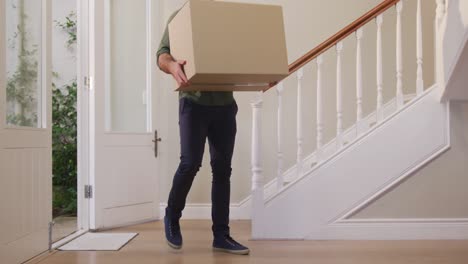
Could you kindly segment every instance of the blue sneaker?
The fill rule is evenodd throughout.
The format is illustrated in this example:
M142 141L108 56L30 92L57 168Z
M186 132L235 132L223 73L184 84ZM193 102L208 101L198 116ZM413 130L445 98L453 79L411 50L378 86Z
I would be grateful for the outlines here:
M248 255L251 251L246 247L235 241L232 237L228 235L223 235L225 236L215 237L213 243L213 249L216 251L220 251L233 254L242 255Z
M183 242L181 233L180 228L179 221L169 221L169 220L166 216L164 217L165 233L167 242L170 247L174 249L181 249L182 247Z

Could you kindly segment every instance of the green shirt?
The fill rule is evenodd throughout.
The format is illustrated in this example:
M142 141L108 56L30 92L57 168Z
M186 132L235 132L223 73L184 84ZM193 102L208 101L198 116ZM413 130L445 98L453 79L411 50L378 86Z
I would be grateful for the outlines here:
M182 90L179 94L179 99L184 97L189 99L199 104L206 105L227 105L233 103L234 99L232 91L224 92L198 91L182 92ZM170 54L170 43L168 31L168 27L166 24L166 28L161 41L159 48L157 52L157 61L159 61L159 55L166 53ZM171 15L167 24L169 24L178 12L178 10ZM184 59L182 58L176 58L179 59Z

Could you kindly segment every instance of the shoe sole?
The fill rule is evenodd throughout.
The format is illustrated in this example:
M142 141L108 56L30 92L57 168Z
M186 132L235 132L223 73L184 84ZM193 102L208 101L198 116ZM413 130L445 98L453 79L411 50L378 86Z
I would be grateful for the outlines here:
M227 253L238 255L247 255L251 252L250 251L249 249L243 250L232 250L221 248L219 248L213 247L214 252L215 251Z
M172 249L179 250L182 248L182 245L179 246L172 243L167 240L166 241L167 243Z

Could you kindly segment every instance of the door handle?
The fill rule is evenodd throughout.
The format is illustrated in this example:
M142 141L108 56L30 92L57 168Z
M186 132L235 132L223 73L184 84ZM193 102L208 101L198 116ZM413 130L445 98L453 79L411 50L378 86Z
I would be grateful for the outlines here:
M155 129L154 138L152 141L154 144L154 150L155 158L159 157L158 156L158 142L161 142L162 140L162 139L158 137L158 131L156 130Z

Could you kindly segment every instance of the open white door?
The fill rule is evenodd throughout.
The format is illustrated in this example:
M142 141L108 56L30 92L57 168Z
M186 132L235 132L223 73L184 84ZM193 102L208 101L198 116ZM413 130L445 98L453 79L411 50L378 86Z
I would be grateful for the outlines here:
M51 7L50 0L0 0L0 213L0 263L21 263L49 248L48 229L52 216L52 194L51 105Z
M102 229L158 219L159 215L159 193L157 169L157 159L155 155L155 140L157 97L153 75L156 71L155 53L157 44L154 36L158 35L158 28L153 27L154 18L160 1L144 0L91 0L91 13L90 36L91 40L90 55L91 88L90 95L90 137L91 141L90 170L92 194L90 228L93 230Z

